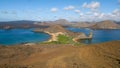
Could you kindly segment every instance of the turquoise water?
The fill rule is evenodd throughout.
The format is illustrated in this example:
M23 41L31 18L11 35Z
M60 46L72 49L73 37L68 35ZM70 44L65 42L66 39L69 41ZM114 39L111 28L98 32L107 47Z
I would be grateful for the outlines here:
M75 28L69 27L65 29L75 32L84 32L87 36L91 30L92 33L93 31L93 39L91 40L81 40L81 42L89 44L92 43L99 43L111 41L118 40L120 40L120 30L93 30L85 28Z
M16 29L6 30L0 29L0 44L5 45L22 44L20 43L35 43L42 42L48 40L50 36L48 34L42 33L36 33L32 32L32 29ZM94 43L99 43L111 41L118 40L120 40L120 30L93 30L89 29L75 28L70 27L65 29L75 32L84 32L87 36L91 30L93 33L93 39L91 40L82 40L81 42L89 44Z
M32 32L32 29L16 29L6 30L0 29L0 44L5 45L10 45L24 43L34 43L41 42L47 40L49 39L47 38L51 37L47 34L43 33L36 33Z

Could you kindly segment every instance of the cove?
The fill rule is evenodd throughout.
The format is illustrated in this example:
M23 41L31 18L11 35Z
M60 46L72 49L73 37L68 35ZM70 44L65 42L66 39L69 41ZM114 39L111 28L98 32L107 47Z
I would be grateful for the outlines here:
M37 43L45 41L49 39L50 37L48 34L44 33L40 32L42 33L36 33L31 31L34 29L12 29L8 30L0 29L0 44L3 45L12 45L24 43Z
M65 29L75 32L83 32L87 35L90 33L88 32L92 32L93 33L93 37L92 40L82 40L79 42L87 43L85 44L90 44L93 43L91 44L98 43L107 42L111 41L120 40L120 30L115 29L117 30L105 30L107 29L103 30L94 30L87 28L78 28L68 27Z

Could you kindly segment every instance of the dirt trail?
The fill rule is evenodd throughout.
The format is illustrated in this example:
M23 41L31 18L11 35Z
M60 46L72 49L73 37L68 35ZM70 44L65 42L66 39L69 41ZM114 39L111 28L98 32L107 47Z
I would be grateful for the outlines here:
M0 64L0 68L2 67L17 68L21 67L32 68L120 68L120 41L112 41L114 42L109 42L98 44L82 46L82 47L67 45L43 45L25 46L12 46L4 47L0 46L0 60L1 58ZM8 56L10 57L7 57Z

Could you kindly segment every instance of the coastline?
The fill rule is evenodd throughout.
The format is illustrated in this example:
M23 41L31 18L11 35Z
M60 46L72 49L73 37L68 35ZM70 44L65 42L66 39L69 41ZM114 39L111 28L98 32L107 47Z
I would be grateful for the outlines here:
M57 36L60 35L64 35L68 36L73 37L73 40L75 42L79 42L75 40L74 39L78 39L76 40L81 39L91 39L92 37L92 32L90 32L89 36L87 36L83 33L79 32L72 32L68 30L67 30L63 27L59 25L52 25L50 26L49 27L45 29L41 29L37 28L32 31L37 32L43 32L49 34L51 36L49 40L47 41L49 42L53 41L57 41ZM56 31L56 29L57 29L57 30Z
M49 35L49 38L45 40L45 42L47 42L52 39L56 39L52 36L54 35L51 35L52 34L48 32L44 32L42 29L41 31L37 31L43 33L44 33ZM75 38L75 40L73 39L76 43L77 42ZM119 29L115 29L113 30L117 30ZM72 34L76 34L76 35L78 34L74 33ZM69 31L68 35L70 33ZM109 29L112 30L114 29ZM13 44L16 45L18 44ZM35 32L34 30L33 32ZM26 41L25 43L27 43ZM32 43L31 41L30 43ZM21 44L20 42L19 44ZM86 37L86 39L87 39L87 38ZM28 43L29 43L29 42L28 41ZM36 43L37 43L37 42L36 41ZM24 44L24 43L23 42L23 44ZM94 44L94 43L93 42L93 44ZM44 42L44 41L43 41L43 42Z

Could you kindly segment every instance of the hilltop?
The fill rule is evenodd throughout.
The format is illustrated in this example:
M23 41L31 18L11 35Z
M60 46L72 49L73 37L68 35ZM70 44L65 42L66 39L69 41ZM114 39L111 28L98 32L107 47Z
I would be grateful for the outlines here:
M46 27L45 31L48 31L52 33L61 32L67 32L67 30L65 30L65 28L60 25L55 25L57 24L53 25L55 24L51 25L47 28Z
M90 28L95 29L120 29L120 25L114 22L114 21L107 20L105 21L99 22L90 27Z
M96 23L84 22L73 22L72 26L71 24L72 27L83 28L87 28L95 24Z
M0 67L3 68L3 67L10 68L119 68L120 66L120 52L119 54L120 45L119 47L120 41L112 41L114 42L109 42L98 44L83 46L78 47L80 46L63 45L38 45L40 44L32 45L27 45L9 46L0 46Z
M72 24L74 24L70 22L65 19L57 19L59 20L51 21L38 22L34 23L37 25L41 25L45 26L56 25L68 26Z
M56 22L56 24L65 25L63 26L67 25L65 26L70 25L72 24L72 23L64 19L60 19L52 22L55 24Z

